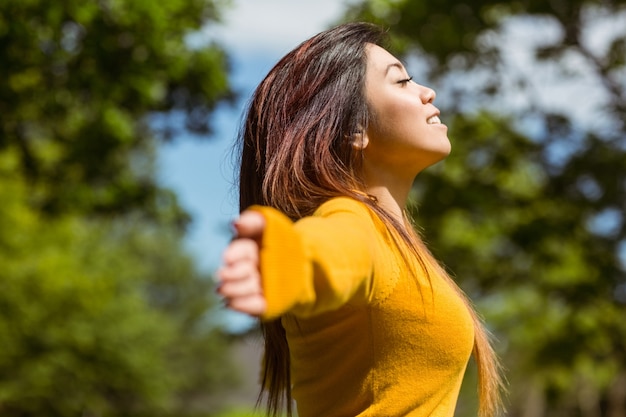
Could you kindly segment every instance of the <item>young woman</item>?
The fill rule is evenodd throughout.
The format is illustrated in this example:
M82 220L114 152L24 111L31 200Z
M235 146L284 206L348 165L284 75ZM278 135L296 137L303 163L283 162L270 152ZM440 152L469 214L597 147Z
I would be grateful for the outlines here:
M446 126L440 122L438 109L433 105L436 92L413 81L400 61L382 47L383 33L371 24L349 23L318 34L287 54L270 72L255 91L241 132L240 217L235 223L237 236L225 251L219 273L219 292L231 309L260 317L265 339L262 387L267 394L268 414L276 414L284 407L290 416L292 398L296 401L299 417L366 416L452 416L469 356L473 353L479 368L480 415L494 416L499 406L499 378L497 361L481 323L466 298L432 256L414 230L403 209L416 174L445 158L451 150Z

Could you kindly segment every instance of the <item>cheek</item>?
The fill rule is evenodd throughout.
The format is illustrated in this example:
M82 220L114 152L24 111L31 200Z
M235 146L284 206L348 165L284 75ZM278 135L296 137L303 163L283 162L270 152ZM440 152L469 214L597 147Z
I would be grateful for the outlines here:
M412 143L419 137L423 135L421 128L416 122L417 118L410 113L402 109L396 109L396 111L387 113L387 116L381 118L376 126L376 132L380 140L388 143L399 144L397 145Z
M408 120L409 122L408 112L405 106L397 101L388 101L386 102L379 102L372 110L372 117L370 123L371 130L374 136L382 136L383 138L391 136L396 136L406 129Z

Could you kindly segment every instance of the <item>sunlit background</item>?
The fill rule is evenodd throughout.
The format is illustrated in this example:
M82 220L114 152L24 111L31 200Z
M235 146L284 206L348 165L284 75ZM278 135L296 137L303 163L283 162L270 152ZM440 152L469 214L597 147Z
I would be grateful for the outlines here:
M548 2L376 0L163 0L157 3L134 0L65 1L3 0L0 4L0 347L0 416L114 416L251 417L258 389L260 340L254 321L223 309L214 294L213 274L230 237L229 222L238 214L232 148L242 113L253 89L279 58L310 36L342 20L366 20L390 28L393 47L417 82L433 87L453 145L451 157L417 177L409 209L435 255L443 261L475 303L495 338L509 384L509 417L626 417L626 0ZM455 416L476 416L475 371L471 363Z

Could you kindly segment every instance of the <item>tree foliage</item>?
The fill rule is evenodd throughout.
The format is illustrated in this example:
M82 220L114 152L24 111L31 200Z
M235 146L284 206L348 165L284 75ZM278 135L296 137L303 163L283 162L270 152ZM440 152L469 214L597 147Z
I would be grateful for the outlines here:
M441 93L435 104L441 107L453 144L453 153L443 165L422 173L415 183L413 212L432 248L477 303L498 338L510 382L509 415L528 417L551 416L626 416L626 170L626 1L520 1L436 2L371 0L355 4L346 18L374 21L389 27L396 46L409 62L427 62L426 81L433 83ZM523 27L522 36L510 36L514 27ZM511 56L524 56L525 60L512 61Z
M189 219L172 192L159 185L154 174L154 153L161 139L171 139L182 131L204 135L210 131L210 113L217 105L233 98L227 78L228 60L219 45L192 45L186 37L204 24L217 22L223 2L216 0L116 0L78 1L8 0L0 2L0 249L0 414L9 416L146 415L186 415L201 412L207 395L232 381L232 370L223 355L227 346L224 334L208 320L215 301L210 277L200 272L184 248L181 226ZM153 119L158 114L174 115L157 124Z
M121 0L79 1L7 0L0 2L0 102L0 151L11 148L19 151L21 171L34 188L33 202L46 212L57 213L73 210L104 214L125 212L135 207L146 213L169 207L172 216L184 217L172 194L154 182L151 157L157 136L171 137L177 127L172 123L163 125L159 133L149 122L150 114L175 111L184 115L185 125L191 132L205 133L209 132L209 114L219 102L232 98L227 76L228 62L225 54L216 44L194 49L186 37L203 24L217 21L222 3L217 0L169 0L156 3L147 1Z
M232 379L223 356L226 339L206 321L212 305L211 280L197 272L190 257L181 250L179 232L172 228L150 227L131 220L88 220L75 216L60 215L52 219L43 217L29 205L29 188L15 171L20 159L15 153L0 156L0 197L3 203L0 209L0 318L0 413L13 416L134 415L165 415L190 413L189 404Z

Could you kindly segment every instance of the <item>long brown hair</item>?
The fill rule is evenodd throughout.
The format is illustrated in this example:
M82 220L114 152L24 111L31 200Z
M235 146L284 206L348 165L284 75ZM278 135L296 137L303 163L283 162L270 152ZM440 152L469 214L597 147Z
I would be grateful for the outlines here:
M362 155L352 146L353 134L367 127L370 115L365 97L366 44L383 45L385 34L379 27L366 23L348 23L320 33L301 44L278 62L255 91L239 136L240 156L240 212L254 204L274 207L294 220L310 215L324 202L335 196L349 196L366 204L378 215L397 239L409 246L427 277L435 273L443 275L463 297L473 315L475 326L474 354L479 372L480 412L482 416L494 416L499 406L501 380L497 360L481 322L460 289L437 264L413 228L396 221L376 203L375 199L364 194L365 187L359 176ZM292 411L289 349L281 320L260 323L265 342L262 385L259 401L267 394L267 414L276 416L283 408L289 417Z

